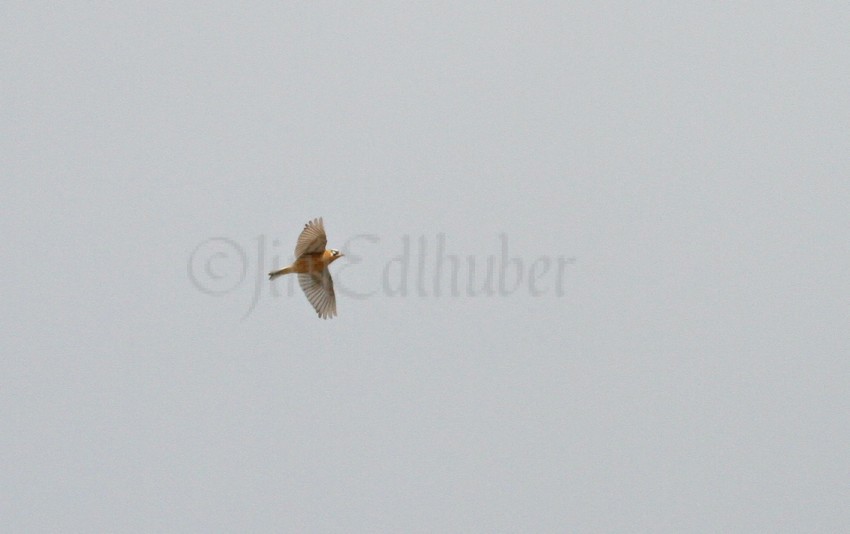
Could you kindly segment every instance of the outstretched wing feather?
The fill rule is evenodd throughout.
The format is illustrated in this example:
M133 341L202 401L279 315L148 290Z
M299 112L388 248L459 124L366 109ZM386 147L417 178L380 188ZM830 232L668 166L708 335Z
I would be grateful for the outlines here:
M320 318L326 319L336 316L336 311L335 296L332 278L327 268L322 271L314 273L302 273L298 274L299 284L306 296L308 300L314 308Z
M295 250L295 255L296 259L305 254L310 254L322 252L326 249L327 239L323 224L322 217L311 221L306 224L298 239Z

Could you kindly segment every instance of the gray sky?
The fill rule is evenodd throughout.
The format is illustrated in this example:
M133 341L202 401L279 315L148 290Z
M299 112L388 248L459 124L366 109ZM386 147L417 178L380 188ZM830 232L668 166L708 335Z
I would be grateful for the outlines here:
M37 532L394 531L428 532L841 531L850 528L848 342L850 154L850 7L822 3L579 3L497 7L490 3L256 5L162 3L12 3L0 18L2 73L3 276L0 345L0 516L4 530ZM289 260L304 222L323 215L330 245L350 254L333 265L339 318L320 321L290 276L269 284L262 274ZM487 260L494 261L493 295L469 294L467 259L476 261L472 288L484 289ZM450 266L458 261L458 292L452 295Z

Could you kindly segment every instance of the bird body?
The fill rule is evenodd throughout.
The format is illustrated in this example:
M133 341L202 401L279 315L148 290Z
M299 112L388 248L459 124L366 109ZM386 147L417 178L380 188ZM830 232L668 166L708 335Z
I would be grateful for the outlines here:
M309 273L320 272L327 268L328 265L343 255L337 251L336 256L333 250L326 250L320 253L307 253L296 259L291 265L277 271L269 273L270 281L282 275L294 273Z
M325 249L327 241L322 218L318 218L307 223L299 236L295 251L295 260L291 265L269 273L269 279L273 280L282 275L293 273L298 273L299 284L320 318L329 318L336 315L335 297L332 280L328 267L331 263L344 255L335 249Z

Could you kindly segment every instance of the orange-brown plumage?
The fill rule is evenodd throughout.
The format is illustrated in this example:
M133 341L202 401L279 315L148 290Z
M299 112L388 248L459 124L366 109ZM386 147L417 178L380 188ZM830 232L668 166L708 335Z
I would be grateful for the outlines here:
M326 250L320 253L314 253L304 254L293 263L289 268L292 269L288 272L300 273L321 272L331 263L343 255L339 253L335 255L331 250Z
M318 218L306 224L298 240L295 251L296 260L289 266L269 273L270 280L286 274L297 273L299 278L299 284L321 319L336 316L335 296L332 279L327 268L331 263L344 255L335 249L325 249L327 241L322 218Z

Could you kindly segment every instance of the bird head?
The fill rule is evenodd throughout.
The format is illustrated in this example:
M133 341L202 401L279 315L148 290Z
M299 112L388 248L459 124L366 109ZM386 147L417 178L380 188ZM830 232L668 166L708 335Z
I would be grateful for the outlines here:
M337 259L345 255L336 249L329 249L331 254L330 262L328 263L331 263Z

